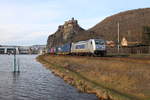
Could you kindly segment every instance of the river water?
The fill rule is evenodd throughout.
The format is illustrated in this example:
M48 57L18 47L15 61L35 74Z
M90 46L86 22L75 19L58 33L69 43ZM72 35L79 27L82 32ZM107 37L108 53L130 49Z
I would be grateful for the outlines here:
M78 92L75 88L67 84L61 79L60 78L55 76L47 69L41 64L39 63L35 60L36 56L37 55L17 55L18 60L19 58L20 71L22 72L13 74L13 56L11 55L0 55L0 100L98 100L96 96L94 94L90 94L82 93Z

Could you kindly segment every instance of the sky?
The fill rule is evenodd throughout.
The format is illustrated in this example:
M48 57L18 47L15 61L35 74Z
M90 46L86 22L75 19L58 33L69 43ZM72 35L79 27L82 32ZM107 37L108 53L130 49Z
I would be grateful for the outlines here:
M88 29L92 27L101 21L105 18L114 14L128 10L136 9L141 8L149 8L150 6L150 0L0 0L0 45L25 45L23 46L42 44L46 44L48 36L53 33L57 30L58 26L64 24L64 21L70 20L73 17L78 20L79 25L84 29Z

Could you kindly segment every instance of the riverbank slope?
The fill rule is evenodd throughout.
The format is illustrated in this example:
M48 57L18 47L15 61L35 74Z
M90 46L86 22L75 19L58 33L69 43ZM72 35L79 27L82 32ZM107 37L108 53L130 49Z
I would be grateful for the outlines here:
M62 78L68 83L78 88L80 91L90 93L95 93L100 99L101 100L149 100L150 98L150 68L150 62L149 58L145 57L146 58L136 57L82 57L62 56L57 56L51 55L45 54L47 55L42 55L37 57L37 60L43 64L49 69L56 75L60 76Z

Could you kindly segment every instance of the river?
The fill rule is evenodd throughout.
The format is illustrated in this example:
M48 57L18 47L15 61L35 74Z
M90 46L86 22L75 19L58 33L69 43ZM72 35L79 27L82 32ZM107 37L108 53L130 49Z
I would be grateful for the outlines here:
M13 73L13 56L11 55L0 55L0 100L98 100L96 96L93 94L89 94L78 92L78 90L64 82L63 80L58 77L53 75L50 70L46 69L43 65L36 61L36 59L37 55L17 55L17 59L19 59L20 71L20 73Z

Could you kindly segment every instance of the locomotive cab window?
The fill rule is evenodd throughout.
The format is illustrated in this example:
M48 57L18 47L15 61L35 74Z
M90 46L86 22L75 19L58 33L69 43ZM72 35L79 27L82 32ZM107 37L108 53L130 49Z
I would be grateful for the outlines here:
M95 44L98 45L104 45L104 41L96 40L95 39Z
M77 46L74 48L79 49L84 49L85 47L85 45L83 44L79 45L75 45Z

